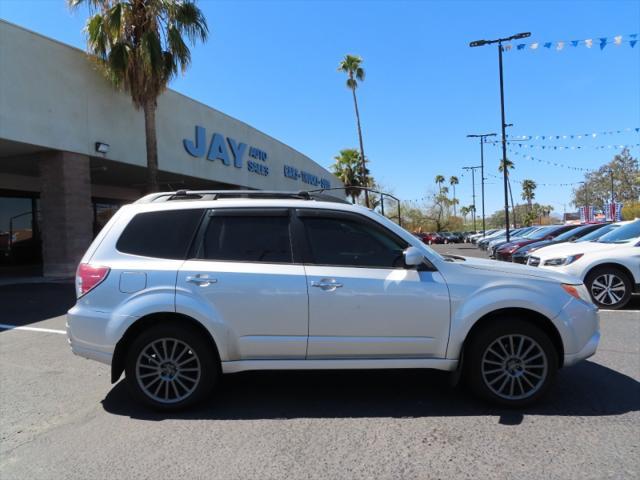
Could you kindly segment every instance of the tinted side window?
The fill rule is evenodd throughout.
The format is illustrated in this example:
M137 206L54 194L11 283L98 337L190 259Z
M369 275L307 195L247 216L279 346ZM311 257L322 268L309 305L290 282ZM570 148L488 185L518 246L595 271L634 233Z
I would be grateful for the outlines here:
M116 247L120 252L137 255L168 259L184 259L196 229L204 213L203 209L192 209L188 210L175 210L141 213L135 215L124 230L117 242Z
M202 258L211 260L277 263L292 263L292 251L288 216L212 216L209 222L202 247Z
M367 267L392 268L400 268L404 265L403 252L407 245L372 225L352 219L330 218L301 217L305 226L314 264Z

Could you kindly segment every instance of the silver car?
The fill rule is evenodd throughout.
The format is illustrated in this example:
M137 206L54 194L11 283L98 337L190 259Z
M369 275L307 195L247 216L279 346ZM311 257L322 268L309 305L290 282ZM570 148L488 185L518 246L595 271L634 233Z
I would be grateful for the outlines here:
M120 209L102 230L81 260L76 276L78 302L68 313L68 337L73 353L111 365L111 382L117 382L123 373L135 399L160 410L186 407L208 396L222 374L251 370L366 369L425 368L444 370L465 381L478 396L503 405L522 406L538 400L549 389L557 370L594 355L599 339L598 313L581 281L567 275L526 266L437 254L407 231L375 212L327 197L307 193L178 191L151 195Z

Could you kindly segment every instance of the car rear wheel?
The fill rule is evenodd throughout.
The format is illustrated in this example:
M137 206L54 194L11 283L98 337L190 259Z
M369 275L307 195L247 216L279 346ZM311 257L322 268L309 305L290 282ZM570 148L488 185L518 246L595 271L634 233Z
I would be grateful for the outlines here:
M614 267L604 267L591 272L587 275L585 283L594 302L599 308L614 309L619 309L625 306L629 301L631 297L632 286L631 281L627 275L622 271Z
M219 362L216 354L210 343L199 334L194 328L169 324L156 326L144 332L134 340L128 352L126 363L126 381L135 399L146 405L159 410L176 410L184 408L200 401L210 393L219 375Z
M528 322L512 318L502 318L486 326L471 339L466 360L467 380L473 392L479 396L494 403L510 407L521 407L536 402L545 394L552 382L558 368L557 354L549 337L540 329Z

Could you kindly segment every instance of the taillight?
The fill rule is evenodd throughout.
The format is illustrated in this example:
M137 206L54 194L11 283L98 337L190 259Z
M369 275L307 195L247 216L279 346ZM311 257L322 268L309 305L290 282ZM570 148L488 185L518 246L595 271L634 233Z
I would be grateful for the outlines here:
M81 263L78 267L76 274L76 292L78 298L84 295L103 281L107 276L110 270L110 267L96 266L84 263Z

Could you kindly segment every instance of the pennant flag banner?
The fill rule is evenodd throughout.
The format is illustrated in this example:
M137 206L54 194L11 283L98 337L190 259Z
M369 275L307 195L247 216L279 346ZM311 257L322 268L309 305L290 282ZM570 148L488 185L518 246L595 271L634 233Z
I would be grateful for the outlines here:
M605 204L604 209L606 221L610 221L617 222L622 221L622 212L623 204L619 202L609 202Z
M610 37L602 37L567 41L563 40L555 41L508 44L503 45L503 51L507 52L513 50L517 51L532 50L539 50L541 46L545 49L559 51L565 50L565 47L575 48L582 46L591 49L596 44L601 51L608 45L612 44L617 47L627 43L631 48L635 47L638 41L639 33L634 33L625 35L617 35Z
M594 208L593 206L584 206L579 208L580 217L581 223L588 223L593 222L595 221Z
M568 165L558 162L554 162L546 160L541 159L536 157L519 152L509 147L509 152L528 160L536 161L539 163L557 167L566 168L570 170L585 172L591 171L592 169L577 167Z
M640 146L640 143L632 144L614 144L610 145L586 146L549 145L531 144L524 144L516 142L512 142L508 141L507 143L512 146L526 149L559 150L572 150L593 149L597 150L610 149L625 149L623 148L631 149Z
M607 131L603 131L587 133L566 134L558 135L521 135L515 136L511 135L507 135L507 139L528 140L543 140L576 139L593 139L599 136L604 136L628 133L640 133L640 127L626 127L628 128ZM497 143L501 143L498 140Z
M573 186L578 185L584 183L582 182L560 183L542 183L536 182L536 187L542 187ZM491 177L502 181L503 177L488 172L484 174L491 176ZM523 183L523 180L516 179L510 175L509 177L511 181L521 184Z

